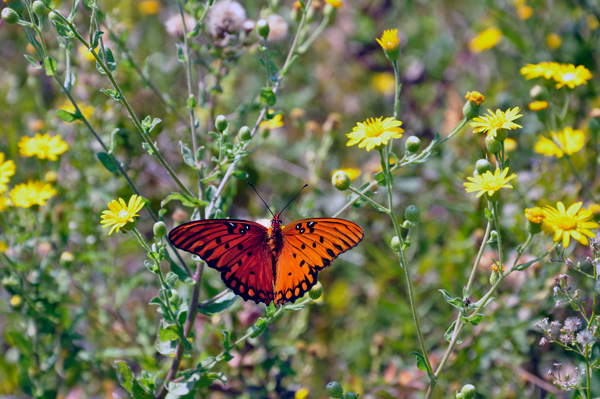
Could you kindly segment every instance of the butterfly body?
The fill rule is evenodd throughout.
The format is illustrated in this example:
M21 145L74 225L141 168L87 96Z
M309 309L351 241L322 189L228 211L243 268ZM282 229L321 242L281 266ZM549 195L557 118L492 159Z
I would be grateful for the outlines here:
M275 214L268 228L254 222L232 219L203 220L186 223L175 228L169 234L169 239L174 246L197 255L206 262L208 266L219 271L226 286L244 299L268 305L273 301L277 304L294 301L302 296L316 284L318 272L330 265L337 256L357 245L363 239L364 231L356 224L342 219L320 218L299 220L283 227L279 215Z

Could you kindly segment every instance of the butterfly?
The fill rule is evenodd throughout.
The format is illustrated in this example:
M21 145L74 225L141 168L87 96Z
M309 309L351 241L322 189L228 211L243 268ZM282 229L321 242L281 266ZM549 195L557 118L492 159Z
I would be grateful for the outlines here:
M268 306L273 301L275 305L293 301L301 297L317 283L318 272L329 266L337 256L359 244L365 234L362 228L354 222L335 218L315 218L298 220L283 227L279 217L283 211L278 214L274 214L268 229L260 224L250 221L235 219L216 219L195 221L183 224L170 231L168 238L175 247L199 256L209 267L218 270L226 286L245 300L252 300L256 303L264 303Z

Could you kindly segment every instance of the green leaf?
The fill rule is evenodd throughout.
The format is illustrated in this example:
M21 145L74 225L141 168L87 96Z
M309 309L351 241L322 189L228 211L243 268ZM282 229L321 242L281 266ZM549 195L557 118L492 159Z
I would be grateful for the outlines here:
M176 285L178 278L176 274L172 272L168 272L166 276L165 277L165 281L167 285L169 288L173 288Z
M185 194L177 193L172 193L165 198L161 203L161 207L164 207L169 201L176 200L181 201L182 205L194 208L200 206L204 206L208 205L208 202L200 200L196 198L189 196Z
M134 399L154 399L154 396L149 393L140 385L138 381L134 379L133 382L132 394Z
M116 128L111 131L111 136L110 145L109 149L108 154L112 154L116 148L117 142L116 144L115 138L116 134L120 132L120 128Z
M133 393L133 373L125 361L115 361L114 366L116 370L119 381L122 387L126 390L131 394Z
M276 102L276 98L275 94L272 89L272 88L268 87L264 87L261 89L260 98L260 102L270 107L272 107Z
M379 186L385 186L386 184L385 175L383 171L379 171L381 172L375 173L373 177Z
M166 356L170 356L174 354L176 350L178 340L161 340L158 333L155 345L156 350L162 355ZM178 336L176 333L176 337L178 338Z
M191 109L195 108L197 106L197 102L193 94L188 97L187 103L187 107Z
M199 308L199 312L209 316L212 316L221 313L227 309L235 303L237 296L231 291L215 301L203 307Z
M179 141L180 147L181 147L181 151L184 160L187 165L195 169L196 169L196 166L192 150L186 145L181 141Z
M117 65L113 54L111 50L108 46L109 45L104 44L104 52L103 54L102 50L98 50L98 54L100 59L104 62L104 54L105 52L106 60L106 66L110 72L116 70ZM98 71L102 74L106 74L106 73L98 61L96 61L96 67Z
M181 282L188 285L193 285L194 281L192 277L178 264L172 260L172 259L167 251L165 251L165 255L169 262L171 267L171 271L176 274Z
M71 113L63 109L60 109L56 111L56 115L62 120L67 123L70 123L76 120L82 119L82 115L79 112Z
M194 393L196 389L196 385L200 382L201 378L201 373L194 373L189 377L182 381L175 382L169 381L167 385L167 389L170 394L180 396L189 395Z
M42 68L41 63L37 61L32 57L26 54L24 56L32 66L36 69L40 69Z
M446 290L441 289L439 290L443 295L445 300L454 307L460 310L461 312L464 311L465 307L464 303L462 299L458 297L454 298L452 298Z
M163 326L164 322L163 324L162 322L159 328L158 335L161 341L167 341L178 340L180 335L179 334L177 330L177 325L169 325L166 327Z
M212 369L216 364L216 358L214 357L207 357L198 364L198 368L203 371Z
M223 344L224 349L227 351L231 348L230 341L230 332L226 330L223 330L221 331L224 337Z
M177 60L185 64L186 62L186 58L183 50L183 46L181 44L177 43L176 42L177 54Z
M247 180L249 176L247 172L241 170L237 170L232 173L232 174L235 178Z
M197 149L197 150L195 158L198 163L202 162L205 152L205 148L206 147L202 146Z
M306 307L304 304L292 304L294 305L289 305L285 307L285 310L289 310L294 311L302 309Z
M103 88L99 90L109 96L112 99L116 101L121 101L123 97L118 91L111 89L105 89Z
M453 323L444 334L444 338L449 342L451 341L455 328L457 322L455 320ZM458 344L462 343L462 340L459 338L458 337L456 343Z
M149 134L158 124L162 122L162 120L158 118L154 118L153 121L150 116L148 116L141 122L145 134Z
M491 212L488 208L485 208L484 213L485 217L490 220L494 219L493 218L493 216Z
M80 2L80 0L74 0L71 11L67 19L72 23L75 18Z
M8 334L14 344L22 355L29 357L32 357L34 354L32 350L32 346L24 337L21 333L15 330L11 330Z
M217 170L216 172L201 180L202 183L207 183L216 179L222 175L222 174L221 170Z
M42 0L45 6L51 10L55 10L56 8L55 4L51 1L53 0Z
M58 65L56 61L50 57L48 57L44 59L44 64L47 76L53 76L55 75L57 71Z
M485 299L483 298L481 299L475 303L470 305L469 308L471 310L477 309L482 303L482 301ZM495 299L495 298L490 296L483 304L481 308L482 309L486 307L491 301Z
M103 34L105 32L101 31L96 31L94 35L94 37L92 41L90 50L98 47L100 38Z
M59 35L65 38L70 38L74 36L74 35L71 29L63 24L59 21L51 21L54 26L56 30Z
M417 366L421 371L426 372L429 376L431 380L436 381L437 381L437 378L433 375L432 371L428 369L427 363L425 360L424 356L418 352L414 351L409 354L414 354L417 358Z
M479 313L476 314L468 317L459 316L462 321L466 323L470 323L472 325L479 325L484 318L484 315Z
M102 152L100 152L96 154L98 158L103 165L108 171L112 173L116 173L118 172L118 168L111 157L106 153Z

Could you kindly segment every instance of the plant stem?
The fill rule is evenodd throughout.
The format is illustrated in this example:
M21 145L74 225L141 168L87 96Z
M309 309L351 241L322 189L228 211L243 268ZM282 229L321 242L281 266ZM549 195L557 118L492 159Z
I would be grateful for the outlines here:
M488 221L485 233L481 243L481 245L472 269L466 288L467 293L470 289L472 284L483 253L485 247L487 243L489 235L491 231L491 226L492 222L488 218ZM488 201L488 209L490 207Z
M493 214L494 224L496 228L498 244L499 260L499 268L498 272L500 276L504 275L504 274L503 251L499 220L498 211L498 201L492 203Z
M595 196L592 192L575 167L569 155L563 150L564 157L566 160L571 170L575 176L579 181L581 183L582 187L586 193L594 202L598 202L598 201Z
M300 54L304 54L312 44L318 37L323 31L329 23L330 21L330 17L327 13L317 28L305 42L299 47L297 52Z
M394 111L393 116L396 121L398 119L399 105L399 97L401 92L402 86L400 82L399 70L397 61L395 60L391 63L393 63L393 67L395 76L395 83L396 87L395 92L394 107Z
M349 190L356 194L370 203L378 210L387 213L388 215L392 212L391 211L380 204L376 202L369 197L359 191L354 187L350 185Z

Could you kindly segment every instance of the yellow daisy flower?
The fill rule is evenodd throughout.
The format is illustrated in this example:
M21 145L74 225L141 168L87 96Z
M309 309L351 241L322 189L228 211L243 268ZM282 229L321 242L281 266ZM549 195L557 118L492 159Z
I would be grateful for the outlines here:
M37 133L34 138L23 136L18 144L20 150L20 154L25 157L36 156L40 159L47 159L51 161L57 161L57 156L63 153L69 148L68 144L63 141L60 136L56 136L50 137L47 133L43 134Z
M600 214L600 204L593 203L589 205L588 209L595 215L596 215Z
M522 5L516 8L517 16L522 20L526 20L530 18L533 15L534 11L532 7L526 5Z
M0 253L5 253L8 248L7 244L3 241L0 241Z
M539 207L535 207L533 208L529 208L525 209L524 213L526 218L531 222L537 224L541 223L544 221L544 217L545 217L543 209Z
M572 237L583 245L589 245L588 237L596 236L589 229L594 228L598 228L598 223L588 221L594 216L590 210L582 209L582 202L575 203L566 210L563 202L558 202L556 208L549 206L544 207L544 214L545 218L541 229L547 234L553 234L553 239L555 243L561 240L564 247L568 247L570 241L570 237Z
M129 200L128 204L120 197L119 201L113 200L108 204L109 210L102 211L102 218L101 223L103 228L113 226L107 235L111 235L114 231L119 232L119 229L124 227L127 223L134 222L134 218L139 216L137 213L144 207L144 203L142 201L142 197L134 194Z
M11 175L12 177L15 173L16 166L12 160L5 161L5 154L0 152L0 193L4 192L7 188L6 184L9 182Z
M2 212L9 208L12 204L12 203L9 198L2 194L0 194L0 212Z
M138 3L138 11L143 15L153 15L157 14L161 10L162 6L161 2L157 0L143 0Z
M540 77L544 77L546 79L550 79L560 67L560 64L553 62L543 62L536 64L528 64L520 69L520 73L528 80Z
M518 114L520 110L519 106L504 112L498 109L495 114L491 110L487 109L489 114L482 117L475 117L470 125L475 128L473 133L486 132L489 137L496 137L498 129L505 129L510 130L523 127L513 122L515 120L523 116Z
M592 78L592 74L588 69L581 65L576 67L572 64L562 64L558 70L554 73L552 77L557 83L555 88L561 88L567 86L571 89L582 84L587 84L587 80L589 80Z
M504 142L504 148L506 152L509 152L515 150L517 147L517 141L511 138L506 138Z
M478 198L486 193L491 196L502 188L513 188L512 185L506 184L511 180L517 177L515 173L507 177L509 169L507 166L502 172L498 169L496 169L493 175L490 170L482 175L477 175L474 177L466 177L471 182L463 183L466 192L469 193L478 191L476 197Z
M485 96L480 93L481 92L475 91L471 91L473 92L467 92L465 97L468 101L473 102L478 105L481 105L485 100Z
M551 33L546 36L546 42L549 47L554 50L558 49L560 46L562 42L562 41L561 37L557 34L555 33Z
M341 0L325 0L326 3L331 4L332 7L337 9L343 6L343 1Z
M50 197L54 196L57 192L50 184L40 181L28 181L28 184L17 184L10 192L10 196L14 205L14 206L28 208L34 205L38 205L43 206Z
M532 101L528 106L529 109L533 111L538 111L543 110L547 108L549 104L545 101Z
M389 96L394 95L396 88L395 75L389 72L381 72L373 75L371 79L371 88L377 92L384 95Z
M579 151L585 145L585 136L582 130L574 130L570 127L566 127L563 131L558 133L554 132L550 132L552 140L542 136L540 136L538 141L534 147L534 151L548 157L555 156L558 158L562 158L564 154L570 155ZM555 143L558 142L559 146Z
M265 120L260 123L260 128L268 130L275 129L284 126L284 122L282 120L282 116L281 114L277 114L270 120Z
M391 117L382 120L383 116L379 118L367 120L363 123L357 123L352 132L346 135L351 139L346 146L350 146L358 144L360 148L365 148L369 151L377 147L382 147L387 144L391 138L401 138L404 130L400 128L402 122L398 121Z
M392 30L385 30L380 38L376 38L376 40L380 45L383 49L388 59L394 61L398 59L400 55L400 47L401 43L398 37L397 28Z
M502 37L502 33L498 28L493 27L485 30L472 39L469 43L469 50L474 53L478 53L488 49L494 48Z

